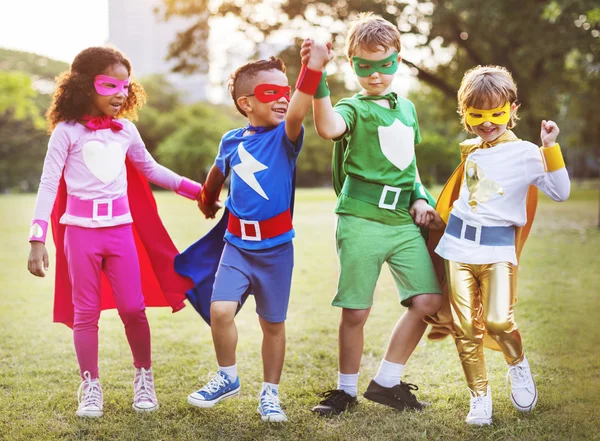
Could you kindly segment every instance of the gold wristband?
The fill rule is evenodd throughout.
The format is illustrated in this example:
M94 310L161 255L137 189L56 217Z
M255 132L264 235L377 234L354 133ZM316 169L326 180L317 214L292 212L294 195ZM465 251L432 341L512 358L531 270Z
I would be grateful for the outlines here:
M545 165L545 171L550 172L556 171L565 167L565 163L560 147L561 146L557 143L550 147L541 147L540 150L542 154Z

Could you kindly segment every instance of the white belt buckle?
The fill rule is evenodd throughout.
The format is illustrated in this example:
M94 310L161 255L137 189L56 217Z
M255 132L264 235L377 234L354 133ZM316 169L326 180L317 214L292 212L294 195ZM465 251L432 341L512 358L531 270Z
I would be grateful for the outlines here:
M249 221L240 219L240 222L242 237L243 240L254 241L261 241L261 234L260 230L259 223L258 221ZM256 235L252 236L249 236L246 232L246 225L250 225L254 226Z
M395 210L400 196L401 190L400 188L393 187L386 185L384 185L380 198L378 206L381 208L392 210ZM385 201L388 192L395 194L394 201L390 204L386 204Z
M94 199L93 202L93 207L92 220L108 220L112 219L113 215L113 199ZM99 215L98 210L100 205L107 205L107 215Z
M466 240L470 242L472 242L477 245L480 245L482 225L474 225L468 224L463 219L461 228L460 239L462 240ZM466 238L466 232L467 226L468 226L475 229L475 239L473 240L469 238Z

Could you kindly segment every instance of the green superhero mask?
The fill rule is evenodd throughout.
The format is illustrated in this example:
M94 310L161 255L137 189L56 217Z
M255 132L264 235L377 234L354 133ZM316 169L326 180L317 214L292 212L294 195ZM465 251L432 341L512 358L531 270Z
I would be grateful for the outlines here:
M395 52L388 57L380 60L369 60L358 57L352 57L353 67L356 74L360 77L367 77L376 72L389 75L396 73L398 66L398 52Z

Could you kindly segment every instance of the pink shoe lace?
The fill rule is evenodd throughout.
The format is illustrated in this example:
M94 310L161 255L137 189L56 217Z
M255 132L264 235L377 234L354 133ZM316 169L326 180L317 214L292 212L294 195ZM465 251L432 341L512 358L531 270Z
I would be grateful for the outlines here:
M134 381L134 401L133 406L135 410L142 411L152 411L158 409L158 403L154 388L154 383L152 371L151 369L140 368L136 370Z

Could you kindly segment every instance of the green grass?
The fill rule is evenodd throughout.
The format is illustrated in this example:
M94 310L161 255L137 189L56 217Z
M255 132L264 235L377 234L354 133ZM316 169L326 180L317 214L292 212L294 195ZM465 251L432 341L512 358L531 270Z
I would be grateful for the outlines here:
M35 278L26 271L28 226L34 203L34 195L0 195L0 440L318 440L585 440L600 439L599 413L600 399L600 311L598 298L600 283L600 231L596 227L598 212L598 193L590 189L574 190L572 199L559 205L542 197L534 229L522 257L517 320L540 393L539 405L531 415L521 415L512 408L505 379L506 367L501 353L485 352L494 401L494 424L487 428L466 427L464 420L470 401L454 345L449 339L437 344L423 339L406 367L405 380L420 385L419 397L433 404L423 413L399 413L362 399L357 411L330 420L313 417L309 409L318 402L317 393L335 386L337 367L337 329L340 310L329 305L337 283L337 261L334 248L334 198L331 190L299 190L296 209L296 263L287 326L287 354L281 386L282 402L291 422L281 425L265 425L255 412L261 382L260 331L251 300L236 319L240 333L238 360L243 386L240 398L226 401L214 408L202 410L186 405L186 395L206 382L208 372L217 368L209 329L190 306L175 315L162 308L148 309L153 341L154 369L161 409L154 414L140 415L131 409L133 368L122 325L115 311L103 312L100 325L100 367L105 398L105 416L98 420L79 419L75 415L79 377L70 328L52 322L53 272L44 279ZM384 269L377 289L375 304L366 328L366 342L358 390L363 391L375 373L395 322L402 312L390 274ZM174 195L160 192L156 197L165 223L180 250L191 243L214 224L201 218L193 204Z

